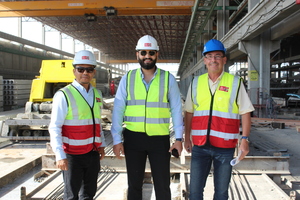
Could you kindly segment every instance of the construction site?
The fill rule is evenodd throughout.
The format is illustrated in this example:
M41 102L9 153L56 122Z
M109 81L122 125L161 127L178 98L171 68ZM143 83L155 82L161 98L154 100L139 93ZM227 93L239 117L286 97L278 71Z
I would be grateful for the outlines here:
M109 2L89 0L79 1L60 0L56 1L5 1L0 1L0 26L5 27L3 19L13 18L17 20L17 35L0 30L0 121L0 199L6 200L17 199L62 199L64 185L61 171L56 166L55 155L50 146L49 125L51 117L52 101L53 95L74 80L72 61L76 52L82 49L76 48L77 43L83 44L81 48L91 50L97 60L96 75L91 83L96 88L101 91L104 97L101 124L106 142L105 157L101 162L101 169L98 175L97 191L95 199L108 200L125 200L127 195L127 180L125 158L117 159L113 152L113 143L111 131L115 92L121 79L129 70L130 63L138 63L135 56L135 47L139 38L144 35L151 35L156 38L159 45L159 56L157 67L167 64L176 64L167 71L173 71L180 89L183 112L189 86L194 77L206 73L207 69L204 63L203 48L205 43L212 38L222 41L226 49L226 58L225 71L243 78L246 90L255 109L251 114L251 132L249 138L250 152L243 160L233 167L229 190L229 200L293 200L300 199L300 153L299 149L300 133L300 0L294 0L228 0L206 0L184 1L175 0L157 1L123 1L113 0ZM179 158L171 156L171 186L172 200L189 200L191 154L184 150ZM143 200L155 200L154 187L149 163L147 161L143 189ZM39 23L40 29L41 43L21 37L27 23ZM213 180L214 171L212 166L204 192L204 200L213 200L214 188ZM59 36L57 48L50 45L55 40L47 38L47 33L55 30ZM65 38L72 38L72 51L66 51L64 47ZM172 124L170 128L170 145L176 140ZM114 84L115 91L111 92L110 83Z

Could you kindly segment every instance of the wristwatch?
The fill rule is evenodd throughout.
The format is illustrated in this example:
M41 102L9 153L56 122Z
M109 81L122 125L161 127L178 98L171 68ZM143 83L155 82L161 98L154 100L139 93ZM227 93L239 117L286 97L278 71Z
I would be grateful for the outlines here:
M241 139L245 139L248 143L249 141L248 136L242 136Z
M177 141L183 142L185 140L182 138L176 138L176 142Z

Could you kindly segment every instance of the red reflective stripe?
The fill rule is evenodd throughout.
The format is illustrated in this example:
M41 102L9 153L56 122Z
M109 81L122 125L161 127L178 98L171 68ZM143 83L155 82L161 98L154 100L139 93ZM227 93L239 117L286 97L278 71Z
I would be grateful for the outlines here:
M212 119L211 130L214 130L219 132L230 133L239 133L240 120L238 119L230 119L213 116ZM208 125L209 116L198 116L192 118L192 130L206 130Z
M209 118L209 116L194 116L192 119L192 125L191 129L194 130L203 130L207 129L208 122Z
M202 146L203 145L206 143L206 136L192 136L192 140L194 145Z
M94 129L93 131L94 126L92 125L87 125L75 126L71 126L63 125L62 130L62 135L69 138L70 139L75 139L79 140L84 139L91 137L93 137ZM96 136L100 137L100 124L96 124Z
M240 120L238 119L230 119L224 118L213 116L212 119L211 130L214 130L219 132L228 133L239 133Z
M65 152L69 154L73 154L77 155L84 154L90 152L93 148L93 144L84 145L80 146L76 146L70 145L66 143L63 143L63 148Z
M62 130L62 135L70 139L77 140L86 140L87 138L94 137L93 133L94 133L93 127L95 126L91 125L71 126L63 125ZM96 142L92 143L91 143L84 145L71 145L67 143L63 143L63 148L66 153L78 155L87 153L91 151L94 147L100 147L102 143ZM101 137L100 132L101 129L100 124L96 124L96 137Z
M210 136L210 144L213 146L221 148L235 148L238 141L237 139L225 140L223 138L213 137L215 136ZM194 145L202 146L203 145L206 143L206 136L192 136L192 140Z
M210 141L211 145L216 146L214 147L227 148L235 148L238 140L236 139L224 140L223 138L213 137L215 136L210 136Z

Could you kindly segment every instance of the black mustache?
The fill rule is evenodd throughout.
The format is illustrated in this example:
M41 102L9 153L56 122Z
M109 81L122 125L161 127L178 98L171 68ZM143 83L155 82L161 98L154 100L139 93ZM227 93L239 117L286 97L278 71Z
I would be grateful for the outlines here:
M153 59L151 58L144 58L143 61L148 60L153 61Z

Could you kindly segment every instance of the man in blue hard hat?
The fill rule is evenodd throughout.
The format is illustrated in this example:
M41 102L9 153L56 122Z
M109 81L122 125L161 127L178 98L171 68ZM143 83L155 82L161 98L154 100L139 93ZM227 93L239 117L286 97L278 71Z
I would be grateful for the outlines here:
M204 60L208 73L194 77L189 88L185 105L185 149L192 154L190 178L190 200L203 200L203 193L207 178L213 164L213 172L215 192L213 200L228 200L228 189L230 181L232 169L231 161L236 147L239 142L239 157L238 161L242 160L249 152L248 138L250 133L251 118L250 115L254 108L247 94L241 78L223 71L227 60L225 55L226 50L223 44L218 40L212 39L205 44L203 52ZM242 122L242 135L240 135L240 115Z

